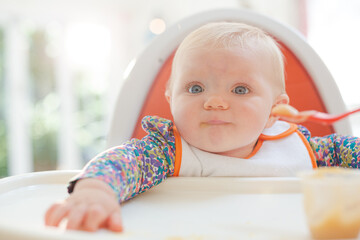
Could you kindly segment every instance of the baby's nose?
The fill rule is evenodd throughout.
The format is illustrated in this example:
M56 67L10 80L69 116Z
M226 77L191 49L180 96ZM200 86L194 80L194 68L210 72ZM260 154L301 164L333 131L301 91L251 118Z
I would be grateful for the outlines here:
M228 103L223 97L219 96L210 96L205 102L204 104L204 108L207 110L225 110L229 108L229 104Z

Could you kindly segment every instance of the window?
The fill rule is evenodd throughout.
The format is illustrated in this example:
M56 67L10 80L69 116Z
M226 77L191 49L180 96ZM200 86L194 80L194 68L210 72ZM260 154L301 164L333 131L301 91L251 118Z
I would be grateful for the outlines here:
M54 59L48 53L49 37L47 33L44 29L34 29L28 33L29 39L29 74L31 106L30 116L31 122L31 128L32 156L35 171L47 170L56 168L57 156L58 151L57 144L59 125L59 98L56 92L55 72Z
M4 76L4 33L3 28L0 27L0 178L6 176L7 176L8 172L7 171L7 136L5 118L5 104L6 106L5 97L5 90L4 83L5 85Z

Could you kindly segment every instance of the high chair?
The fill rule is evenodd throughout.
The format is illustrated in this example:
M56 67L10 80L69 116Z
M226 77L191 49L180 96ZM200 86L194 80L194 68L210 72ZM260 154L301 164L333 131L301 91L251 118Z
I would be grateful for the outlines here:
M265 16L249 11L237 9L220 9L197 14L180 21L153 40L140 56L130 63L123 83L118 94L107 139L108 147L114 146L132 138L142 138L145 134L141 127L141 119L147 115L155 115L169 119L172 119L169 107L164 95L165 85L170 75L172 60L175 50L188 33L206 23L218 21L227 21L242 22L262 28L276 39L280 44L285 57L286 85L287 92L290 97L290 104L300 110L308 110L312 109L335 114L346 110L345 105L335 82L326 66L300 33L290 27ZM346 119L331 126L327 126L314 123L308 123L302 124L310 130L313 136L321 136L333 133L351 134L350 122Z
M44 213L51 204L68 196L66 190L67 182L80 171L49 171L32 173L0 179L0 239L38 239L50 240L97 239L131 240L142 239L277 239L281 236L285 239L309 239L309 232L303 210L300 180L296 178L233 178L229 177L203 178L180 177L168 179L159 185L131 200L122 204L122 216L125 230L124 235L103 230L92 233L64 230L64 225L56 229L44 226ZM345 110L343 101L334 81L326 67L300 34L290 28L264 16L247 11L232 9L210 11L194 15L181 21L154 40L133 64L129 67L130 71L119 92L108 138L108 146L114 146L134 137L141 138L143 134L139 123L144 115L157 115L171 119L169 108L164 96L165 84L170 74L173 54L183 38L195 28L212 21L240 21L263 28L278 40L286 58L287 91L291 98L291 104L300 110L313 109L335 113ZM345 120L333 126L305 125L316 135L328 134L333 132L350 133L349 123Z

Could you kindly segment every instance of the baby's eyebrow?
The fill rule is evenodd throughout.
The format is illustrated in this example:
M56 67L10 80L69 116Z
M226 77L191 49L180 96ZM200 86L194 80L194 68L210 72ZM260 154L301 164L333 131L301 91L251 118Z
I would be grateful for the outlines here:
M183 81L183 84L187 85L194 84L202 84L202 81L198 80L187 80Z

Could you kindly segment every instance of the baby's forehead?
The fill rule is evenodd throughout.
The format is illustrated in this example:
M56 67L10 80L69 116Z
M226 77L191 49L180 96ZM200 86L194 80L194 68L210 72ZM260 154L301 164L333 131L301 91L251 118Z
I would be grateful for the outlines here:
M248 47L244 47L240 45L224 46L217 46L203 45L201 46L195 46L197 47L190 46L186 48L181 49L174 61L173 67L178 67L177 65L181 66L186 65L193 64L192 60L193 61L200 62L206 61L210 61L215 56L222 57L225 61L225 58L229 59L240 58L246 61L248 59L255 59L268 60L268 64L272 64L272 60L273 56L269 51L261 46ZM218 61L218 59L215 60Z
M227 71L235 72L237 68L243 69L248 68L253 70L256 69L260 72L262 72L268 76L269 81L274 81L274 88L279 82L281 87L283 85L282 81L281 73L283 70L274 58L273 54L263 48L242 48L242 46L212 47L202 46L200 47L183 49L183 51L174 62L172 71L173 77L197 73L200 73L207 69L207 66L212 66L212 69L221 69L222 66Z
M213 39L204 39L200 41L193 40L195 41L188 41L177 49L177 55L183 55L197 51L202 51L206 50L209 51L218 50L240 52L250 52L258 54L268 54L274 46L274 45L264 40L258 39L249 38L245 40L241 40L221 41L218 39Z

